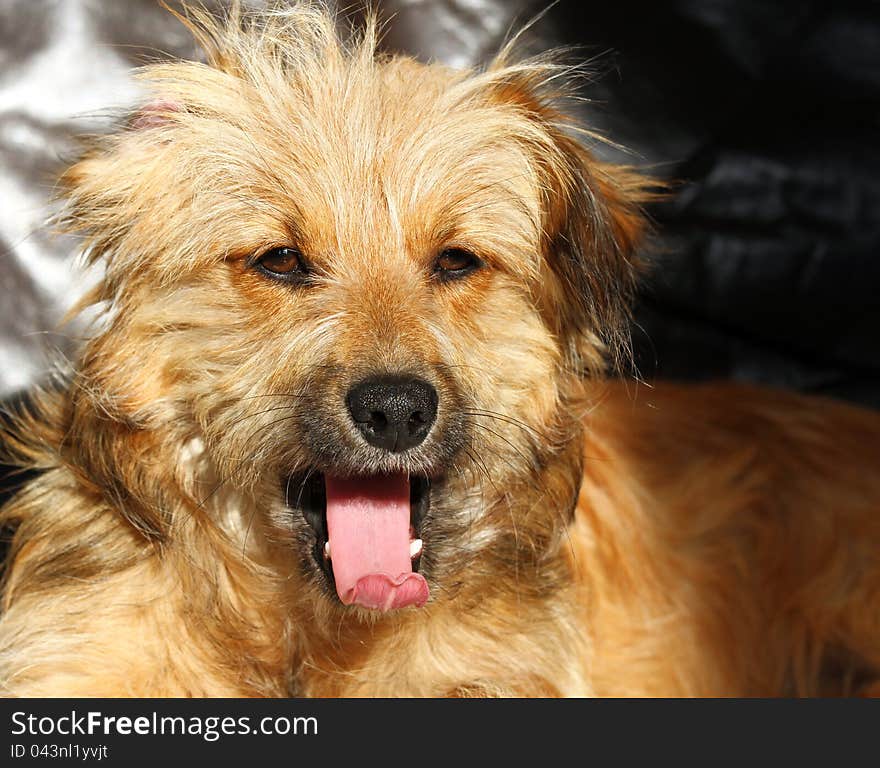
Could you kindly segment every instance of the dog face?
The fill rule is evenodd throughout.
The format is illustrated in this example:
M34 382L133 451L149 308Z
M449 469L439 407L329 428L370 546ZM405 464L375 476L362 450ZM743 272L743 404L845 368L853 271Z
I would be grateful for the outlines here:
M215 515L229 534L254 551L279 547L295 567L300 586L326 599L378 610L424 604L433 585L438 600L486 553L509 565L512 553L545 551L560 534L574 500L579 474L577 381L601 368L604 354L617 343L635 270L632 248L640 232L641 179L596 162L568 136L548 82L557 71L548 63L507 64L505 55L478 75L374 55L373 36L344 47L327 15L312 8L263 19L260 36L239 20L195 22L210 64L179 63L151 66L144 75L154 95L132 118L127 128L90 153L66 174L69 228L84 233L90 258L104 262L106 275L95 298L107 306L106 325L86 349L82 367L90 402L120 428L152 436L148 441L178 472L197 510L208 512L218 488L240 499L240 514ZM542 474L563 454L567 483L555 483ZM173 524L160 516L141 527L163 531ZM559 486L563 500L545 498Z

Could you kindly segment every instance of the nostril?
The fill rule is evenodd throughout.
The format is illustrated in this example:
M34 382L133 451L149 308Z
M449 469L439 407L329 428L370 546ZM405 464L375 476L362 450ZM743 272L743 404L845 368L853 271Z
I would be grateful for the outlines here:
M369 415L369 425L375 430L384 430L388 424L388 420L385 414L380 411L371 411Z

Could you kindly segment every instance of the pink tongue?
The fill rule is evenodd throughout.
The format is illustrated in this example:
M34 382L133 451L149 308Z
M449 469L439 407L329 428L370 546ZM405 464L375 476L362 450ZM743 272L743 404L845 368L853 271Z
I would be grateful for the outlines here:
M384 611L412 605L420 607L428 600L428 584L421 575L413 572L410 554L410 497L409 478L405 474L362 478L341 478L326 476L326 508L330 553L337 592L344 605L355 604Z

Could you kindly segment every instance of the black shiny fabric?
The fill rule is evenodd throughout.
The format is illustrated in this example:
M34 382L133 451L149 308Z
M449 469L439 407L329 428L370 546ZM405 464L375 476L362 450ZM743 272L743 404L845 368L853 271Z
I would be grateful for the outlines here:
M599 147L605 156L647 166L655 176L679 181L669 201L651 208L659 233L655 269L644 287L634 331L639 373L646 378L736 378L836 396L880 408L880 141L880 12L876 3L733 0L684 0L648 4L631 0L597 3L562 0L542 15L523 40L529 49L576 45L576 55L592 61L598 77L584 92L583 120L629 148L630 153ZM74 134L100 129L138 97L129 73L134 66L164 55L195 55L187 32L152 0L0 0L0 397L7 397L40 379L48 368L47 350L72 351L77 327L59 334L55 324L89 281L74 279L71 240L52 238L40 224L50 207L52 180L71 154ZM378 5L387 23L386 48L457 65L473 65L491 56L509 32L546 8L530 0L388 0Z

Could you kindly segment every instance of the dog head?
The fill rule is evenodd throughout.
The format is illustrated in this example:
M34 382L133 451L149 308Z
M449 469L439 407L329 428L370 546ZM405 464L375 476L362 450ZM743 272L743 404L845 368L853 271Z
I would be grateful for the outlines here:
M556 85L561 68L548 60L512 62L508 51L481 72L463 72L375 53L374 25L359 40L341 42L331 16L312 5L256 19L189 19L208 55L208 64L180 62L152 65L141 75L152 95L122 130L85 155L64 177L67 227L84 235L87 256L104 264L104 278L94 298L106 307L105 324L83 353L79 402L101 414L100 429L112 429L121 457L113 471L91 467L140 529L171 536L170 507L146 498L161 486L132 454L133 440L149 446L153 465L175 466L192 505L254 554L272 547L295 565L297 583L327 600L381 609L414 605L455 592L467 578L498 579L498 564L543 554L557 541L575 501L580 469L578 387L620 349L637 266L634 250L643 228L644 181L633 172L599 163L572 137Z

